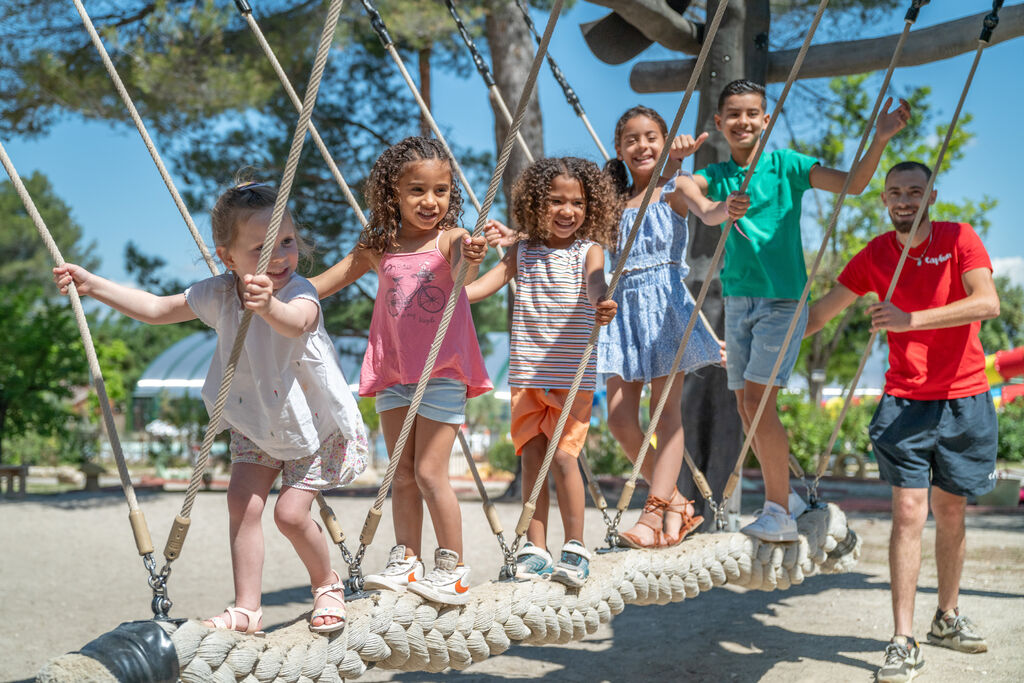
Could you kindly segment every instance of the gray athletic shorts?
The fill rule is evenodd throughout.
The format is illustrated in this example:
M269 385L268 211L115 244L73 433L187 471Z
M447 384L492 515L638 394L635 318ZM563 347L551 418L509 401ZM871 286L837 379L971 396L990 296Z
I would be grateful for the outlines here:
M931 485L958 496L979 496L995 487L995 472L998 430L996 412L988 391L978 395L956 399L932 400L913 400L884 394L869 426L869 433L878 463L881 478L892 485L907 488L927 488Z

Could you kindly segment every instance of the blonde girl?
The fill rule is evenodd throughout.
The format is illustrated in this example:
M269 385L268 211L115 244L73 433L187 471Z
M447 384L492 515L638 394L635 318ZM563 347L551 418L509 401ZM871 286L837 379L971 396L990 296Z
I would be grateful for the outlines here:
M231 188L219 198L210 216L216 253L229 272L196 283L183 293L163 297L115 283L71 263L54 270L54 278L63 294L73 282L77 290L137 320L155 325L200 319L219 333L217 347L201 394L212 410L244 309L254 313L224 410L222 426L230 430L231 475L228 489L229 533L236 603L205 624L254 634L262 627L261 586L264 551L261 517L273 483L279 475L283 483L273 512L276 525L293 546L308 573L315 601L309 627L315 632L334 632L345 626L344 589L337 574L331 568L325 535L309 514L316 492L348 484L366 467L367 443L360 415L343 376L334 348L325 330L315 287L295 273L302 244L290 215L285 212L265 275L255 274L278 192L266 184L247 183Z

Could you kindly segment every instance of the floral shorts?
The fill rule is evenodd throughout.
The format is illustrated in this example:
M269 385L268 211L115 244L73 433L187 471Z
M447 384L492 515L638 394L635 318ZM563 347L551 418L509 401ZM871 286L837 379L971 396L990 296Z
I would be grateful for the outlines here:
M321 448L313 455L295 460L279 460L267 454L254 442L236 430L232 429L230 443L231 462L253 464L282 471L282 485L304 490L327 490L347 485L366 469L367 463L368 446L363 434L353 440L344 440L340 430L321 440Z

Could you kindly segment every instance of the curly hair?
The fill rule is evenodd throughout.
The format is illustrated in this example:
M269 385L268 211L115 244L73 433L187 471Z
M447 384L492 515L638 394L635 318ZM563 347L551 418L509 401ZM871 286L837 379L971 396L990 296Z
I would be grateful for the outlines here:
M652 120L659 128L663 136L667 136L668 128L665 121L654 109L641 105L635 105L622 114L616 124L614 132L614 145L618 145L625 126L634 118L644 116ZM603 171L610 176L616 190L620 194L626 194L629 190L630 182L628 169L622 160L615 158L607 160Z
M253 181L238 182L220 195L210 213L212 238L215 246L231 247L237 237L239 226L253 215L273 207L278 197L278 192L276 188L266 183ZM295 239L301 257L309 257L315 249L303 240L296 225Z
M576 238L589 239L608 248L614 246L622 207L622 202L609 177L593 162L577 157L543 158L528 166L515 181L512 192L513 218L530 240L543 241L549 236L548 215L552 182L560 175L578 180L582 186L586 203L584 221L576 234Z
M383 152L373 165L366 186L366 192L370 214L367 224L360 234L359 246L381 254L398 247L397 235L401 226L400 203L398 193L398 186L408 164L425 160L436 159L447 165L452 176L447 213L442 217L437 227L442 230L458 227L462 214L462 195L455 178L452 161L443 145L436 139L416 136L406 138Z

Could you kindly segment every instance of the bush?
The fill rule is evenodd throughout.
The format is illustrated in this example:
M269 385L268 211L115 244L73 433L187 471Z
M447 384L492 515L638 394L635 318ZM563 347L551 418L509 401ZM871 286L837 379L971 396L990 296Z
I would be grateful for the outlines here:
M827 446L841 409L841 402L822 407L812 404L797 394L779 394L779 416L790 438L790 450L806 471L811 472L817 468L819 456ZM840 432L833 453L871 453L871 446L868 434L868 425L878 402L874 400L867 400L851 405Z
M606 474L618 476L629 474L632 470L632 464L626 457L619 443L614 439L606 422L602 421L597 425L592 425L589 431L585 453L595 474Z
M487 454L488 461L493 469L514 473L518 466L518 457L515 452L515 447L511 440L506 437L493 443Z
M999 459L1010 462L1019 462L1024 461L1024 399L1018 399L1000 407L998 418L999 422L998 431L998 444L997 453Z

